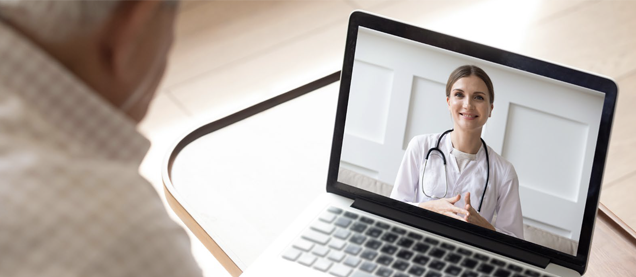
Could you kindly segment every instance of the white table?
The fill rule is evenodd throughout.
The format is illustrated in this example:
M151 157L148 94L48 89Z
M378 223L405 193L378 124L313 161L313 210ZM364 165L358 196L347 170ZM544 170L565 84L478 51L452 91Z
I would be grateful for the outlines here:
M164 172L164 182L172 209L180 205L195 222L189 223L184 220L193 232L192 224L202 228L213 241L206 244L219 261L220 249L210 249L209 243L215 243L230 259L230 268L222 262L233 275L247 268L308 204L326 190L326 182L336 110L339 85L339 74L334 73L317 86L310 86L300 90L287 93L280 97L285 100L310 91L309 93L243 119L252 113L268 106L264 105L256 110L243 111L205 126L195 132L174 158L170 169L166 166Z

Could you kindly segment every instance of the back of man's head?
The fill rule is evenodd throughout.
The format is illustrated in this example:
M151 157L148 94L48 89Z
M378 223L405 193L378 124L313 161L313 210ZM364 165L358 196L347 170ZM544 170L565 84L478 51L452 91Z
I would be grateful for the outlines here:
M174 19L178 1L169 0L161 1L135 1L113 0L104 1L84 0L43 1L21 0L0 0L0 20L28 38L58 61L112 105L120 109L135 121L140 121L145 115L150 102L165 70L168 52L172 44Z

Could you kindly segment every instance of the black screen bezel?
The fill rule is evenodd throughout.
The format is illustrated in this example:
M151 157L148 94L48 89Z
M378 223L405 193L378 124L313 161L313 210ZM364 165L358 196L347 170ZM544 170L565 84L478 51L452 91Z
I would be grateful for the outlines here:
M492 240L532 253L546 257L552 262L575 270L583 274L588 260L605 164L618 91L616 84L610 79L484 45L454 37L360 11L356 11L351 14L349 21L336 118L326 191L354 199L361 199L382 205L388 209L396 209L441 224L445 225ZM451 51L498 64L600 92L605 94L601 119L584 214L577 255L573 256L568 254L519 239L438 215L386 197L368 192L336 181L339 170L347 107L358 32L359 27L363 27L439 48Z

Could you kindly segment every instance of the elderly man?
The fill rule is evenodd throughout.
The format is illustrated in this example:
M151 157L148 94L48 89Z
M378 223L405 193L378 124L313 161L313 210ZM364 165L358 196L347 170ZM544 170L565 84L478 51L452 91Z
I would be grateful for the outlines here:
M176 3L171 1L42 1L0 0L0 276L193 276L202 274L190 254L189 240L183 230L169 218L155 190L138 174L138 167L150 144L136 130L136 123L143 118L166 66L167 55L172 43Z

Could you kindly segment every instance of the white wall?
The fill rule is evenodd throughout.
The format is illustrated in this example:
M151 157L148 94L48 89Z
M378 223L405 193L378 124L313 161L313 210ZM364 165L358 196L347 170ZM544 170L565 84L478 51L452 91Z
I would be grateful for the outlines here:
M445 83L450 73L460 65L473 64L485 70L493 81L495 94L494 110L481 135L488 145L514 165L519 177L524 223L547 230L565 237L578 241L603 102L603 94L429 46L361 28L358 37L342 155L341 166L393 185L405 149L411 138L419 134L438 133L453 127L445 99Z

